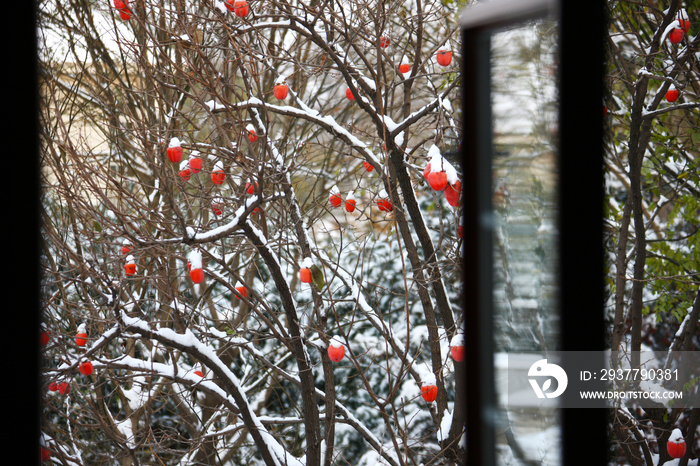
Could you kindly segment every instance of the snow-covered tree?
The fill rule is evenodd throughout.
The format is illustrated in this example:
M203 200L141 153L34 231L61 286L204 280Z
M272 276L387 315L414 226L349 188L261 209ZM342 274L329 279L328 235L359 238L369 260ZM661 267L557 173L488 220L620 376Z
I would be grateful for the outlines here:
M603 109L608 131L605 157L609 304L607 309L610 348L614 351L698 351L699 345L700 297L697 278L700 271L698 221L700 169L699 141L700 73L698 57L697 13L700 9L699 2L672 0L667 2L609 2L610 24L608 41L607 94ZM615 456L620 464L652 466L672 461L666 444L675 428L680 428L688 446L687 452L678 464L685 466L690 458L697 458L700 445L698 430L700 409L694 409L643 408L623 405L613 411L610 424ZM698 396L696 381L681 387L687 397ZM630 367L639 367L639 361L632 359Z
M43 238L43 376L42 446L60 464L333 464L384 465L461 464L464 451L464 363L450 345L461 342L459 165L457 155L460 135L458 3L451 1L256 1L46 0L39 3L42 116Z

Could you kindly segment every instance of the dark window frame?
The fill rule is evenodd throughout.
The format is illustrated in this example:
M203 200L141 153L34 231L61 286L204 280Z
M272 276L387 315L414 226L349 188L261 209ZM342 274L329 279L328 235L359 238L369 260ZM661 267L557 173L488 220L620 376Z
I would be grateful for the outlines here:
M560 140L558 161L559 185L559 258L558 271L562 351L602 351L604 347L603 148L603 100L605 5L602 0L582 3L562 0L495 0L468 8L462 17L463 139L462 143L464 200L464 294L467 378L467 465L495 465L495 430L492 418L496 408L493 363L492 260L491 232L488 225L491 208L491 123L489 85L489 31L548 15L556 16L560 24L559 83L560 102L559 119ZM562 465L604 465L607 461L606 409L562 409Z

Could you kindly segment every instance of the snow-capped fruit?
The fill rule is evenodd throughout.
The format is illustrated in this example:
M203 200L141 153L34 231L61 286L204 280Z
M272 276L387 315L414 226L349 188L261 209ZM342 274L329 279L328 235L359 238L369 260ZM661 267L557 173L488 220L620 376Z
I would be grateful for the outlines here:
M340 195L335 193L331 193L329 197L329 201L333 208L334 207L339 207L342 203L342 199Z
M301 282L306 283L312 283L312 276L311 272L309 268L304 267L300 269L299 275Z
M373 165L366 161L363 161L363 165L366 171L369 172L373 171L374 168Z
M356 200L354 195L354 191L350 191L347 195L344 205L347 212L352 212L355 210L356 204Z
M452 338L450 342L450 349L452 357L456 361L461 363L464 359L464 335L460 333L456 333Z
M444 191L445 197L448 202L451 206L455 207L459 206L460 201L461 189L461 182L457 181L454 185L447 185Z
M681 431L675 428L666 444L668 455L675 459L681 458L685 455L687 447Z
M51 454L49 450L42 446L40 450L41 450L41 462L45 462L49 460L51 456Z
M235 15L239 17L244 17L248 14L249 10L248 3L244 0L235 0L233 3L233 10Z
M126 257L125 269L125 273L127 276L131 276L135 274L136 270L136 266L134 258L131 254Z
M684 37L685 33L684 29L678 28L674 28L669 34L669 39L672 44L677 44L681 42Z
M428 176L428 181L432 189L436 191L443 191L447 186L447 180L446 173L442 171L437 172L431 172Z
M425 179L428 180L428 176L431 172L431 166L429 162L424 169L423 174Z
M226 8L232 11L234 10L233 1L235 0L225 0L224 5L225 3Z
M190 270L190 277L192 281L196 284L197 284L201 283L204 279L204 274L203 269L199 268L194 268Z
M201 253L195 249L190 252L187 257L188 261L189 274L191 279L195 284L199 284L204 280L203 263Z
M248 138L250 142L256 142L258 138L255 130L253 129L249 129L248 132Z
M91 362L89 361L84 361L79 364L79 369L80 373L87 376L91 374L93 371L93 366Z
M182 161L180 165L179 171L179 175L182 180L187 182L190 178L191 174L191 170L189 166L189 160L187 161Z
M213 171L212 170L211 176L212 182L217 185L221 185L224 182L225 178L225 174L223 170L222 169L218 169Z
M342 204L342 199L340 195L340 191L336 185L335 185L330 189L329 202L333 208L338 207Z
M386 48L389 46L390 42L390 38L385 36L381 36L383 37L380 37L380 47L382 48Z
M123 254L129 254L132 249L132 247L130 241L126 238L122 241L122 245L121 252Z
M42 346L44 346L48 344L49 340L49 336L47 332L45 331L41 331L40 336L40 342Z
M687 12L684 8L682 8L678 11L676 20L677 19L679 23L680 28L682 28L686 33L689 32L690 24L689 18Z
M458 228L458 236L461 240L463 237L463 227L461 224Z
M428 384L421 387L421 394L424 400L428 402L432 402L436 400L438 390L437 386Z
M250 195L253 195L257 189L258 188L258 184L255 182L254 184L248 183L246 183L246 193Z
M202 377L204 376L202 371L198 370L197 370L193 372L194 374L200 376L198 377Z
M673 87L666 92L665 97L668 102L674 102L678 99L679 95L679 91Z
M437 53L436 57L438 64L444 67L445 67L449 66L452 60L452 52L448 50L439 50Z
M67 382L63 382L58 384L58 392L62 395L68 394L70 390L70 387L68 383Z
M85 330L85 324L81 324L78 328L78 330L76 334L75 341L78 346L84 346L86 345L88 340L88 336Z
M188 166L191 173L196 174L200 172L202 168L203 164L202 160L199 156L199 151L194 151L190 156L188 162Z
M348 100L356 100L354 95L349 87L346 90L346 96Z
M339 362L343 359L345 351L344 347L339 337L335 336L331 339L329 344L327 352L330 359L334 362Z
M274 86L273 91L275 97L279 100L283 100L287 97L288 93L288 86L284 83L279 83Z
M52 392L58 391L58 384L55 382L51 382L48 386L49 391L54 391Z
M240 295L244 297L247 297L247 289L245 286L241 285L240 285L235 288ZM237 299L241 299L238 297L237 295Z

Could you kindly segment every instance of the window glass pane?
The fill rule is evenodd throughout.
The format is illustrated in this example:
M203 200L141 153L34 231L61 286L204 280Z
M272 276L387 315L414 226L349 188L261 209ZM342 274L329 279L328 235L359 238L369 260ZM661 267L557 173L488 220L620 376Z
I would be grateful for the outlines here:
M557 408L519 407L508 399L507 370L519 361L517 353L534 352L546 357L547 352L559 349L559 311L556 300L556 265L557 259L556 200L557 178L556 163L558 100L556 47L558 36L556 21L539 20L495 32L491 44L491 89L494 151L492 165L494 234L493 239L493 284L495 374L499 405L497 432L497 450L499 464L531 464L560 465L560 428ZM532 358L524 358L522 364L529 364ZM524 390L532 389L525 384Z

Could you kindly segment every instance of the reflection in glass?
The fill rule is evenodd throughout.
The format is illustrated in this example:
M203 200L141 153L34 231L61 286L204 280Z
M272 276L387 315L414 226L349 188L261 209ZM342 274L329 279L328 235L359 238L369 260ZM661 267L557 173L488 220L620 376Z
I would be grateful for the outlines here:
M556 182L556 163L558 99L556 84L556 57L557 29L555 21L540 20L493 33L491 44L491 88L494 152L492 166L494 229L494 292L493 297L494 321L495 373L499 404L497 448L499 465L560 465L560 432L558 408L520 408L507 398L506 368L517 359L513 355L520 352L538 352L545 358L548 351L558 349L558 321L559 311L556 301Z

